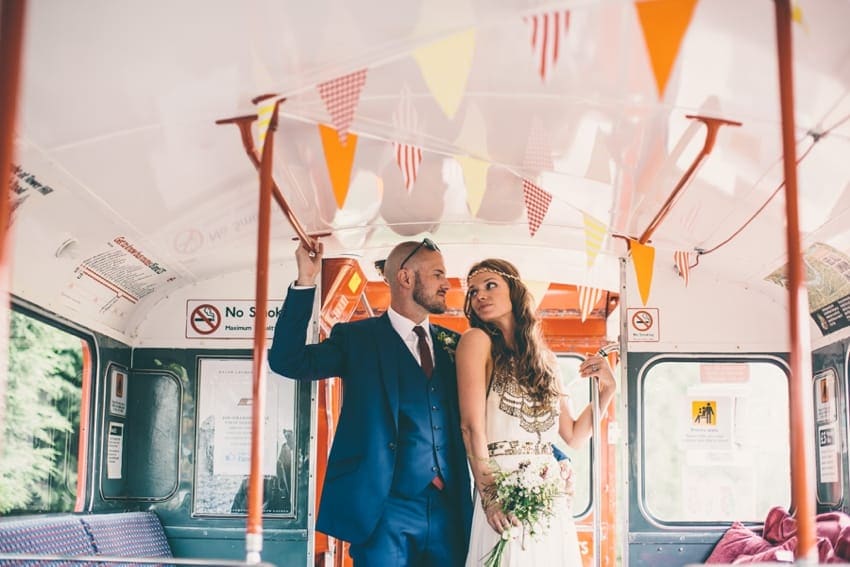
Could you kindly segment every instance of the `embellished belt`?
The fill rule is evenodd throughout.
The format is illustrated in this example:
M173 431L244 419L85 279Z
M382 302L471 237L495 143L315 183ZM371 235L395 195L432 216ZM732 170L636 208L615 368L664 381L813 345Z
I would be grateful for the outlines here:
M488 452L491 457L505 455L540 455L538 454L552 455L552 445L548 442L524 441L499 441L488 444Z

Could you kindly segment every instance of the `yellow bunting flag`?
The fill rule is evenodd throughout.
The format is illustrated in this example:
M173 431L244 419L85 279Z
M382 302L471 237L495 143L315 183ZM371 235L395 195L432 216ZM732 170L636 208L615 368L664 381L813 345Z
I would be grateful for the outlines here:
M679 51L682 40L689 26L697 0L657 0L650 2L636 1L635 5L643 32L658 91L659 98L663 98L668 80Z
M808 27L806 23L802 9L798 0L792 3L792 11L791 13L792 21L798 24L808 33Z
M278 101L277 97L269 97L258 103L257 110L257 120L255 123L255 146L261 156L265 140L268 131L272 115L276 107Z
M635 240L630 240L629 243L632 260L634 265L637 283L642 303L645 306L648 300L653 275L655 251L654 247L642 244Z
M319 130L333 192L339 209L344 206L348 191L355 152L357 143L357 135L349 132L345 143L341 142L336 129L319 123Z
M480 208L486 188L487 174L490 163L468 156L456 156L455 158L462 170L465 185L467 193L467 202L472 215L476 217Z
M550 282L546 281L532 280L522 280L534 300L534 309L537 310L540 306L548 290Z
M603 244L607 231L606 225L588 213L583 213L585 230L586 253L587 259L587 266L591 268Z
M451 119L456 113L464 94L475 48L475 29L470 29L415 50L413 54L429 90L446 116Z

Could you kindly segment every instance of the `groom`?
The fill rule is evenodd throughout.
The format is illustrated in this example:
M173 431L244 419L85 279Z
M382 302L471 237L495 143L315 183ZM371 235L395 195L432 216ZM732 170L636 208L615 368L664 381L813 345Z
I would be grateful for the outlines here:
M385 262L384 275L391 289L391 305L384 315L334 326L328 339L318 344L304 345L322 258L322 243L313 257L302 244L297 250L298 279L288 291L269 352L269 364L275 372L296 380L313 380L336 376L343 378L344 401L327 468L316 529L350 543L350 552L356 567L396 565L462 565L466 555L472 511L467 465L460 433L454 355L458 333L429 324L428 314L444 313L449 285L442 256L436 245L427 237L421 242L408 241L395 246Z

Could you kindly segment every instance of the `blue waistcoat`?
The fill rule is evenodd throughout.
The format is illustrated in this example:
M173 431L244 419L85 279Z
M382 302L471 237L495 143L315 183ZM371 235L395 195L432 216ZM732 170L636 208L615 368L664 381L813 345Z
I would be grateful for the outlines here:
M418 495L430 484L435 475L439 474L447 487L456 480L449 456L452 450L453 436L448 434L449 388L455 385L447 383L443 373L435 368L430 379L426 377L421 368L412 356L405 353L402 357L399 387L398 434L396 466L392 486L392 490L410 498Z

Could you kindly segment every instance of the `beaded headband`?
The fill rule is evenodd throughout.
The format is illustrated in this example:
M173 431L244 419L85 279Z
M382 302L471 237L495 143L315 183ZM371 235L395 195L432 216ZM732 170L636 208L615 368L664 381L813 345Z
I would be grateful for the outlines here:
M494 268L487 267L483 267L475 270L469 274L466 281L468 288L469 281L472 277L485 272L493 273L502 276L503 278L513 280L519 282L520 278L516 276Z

